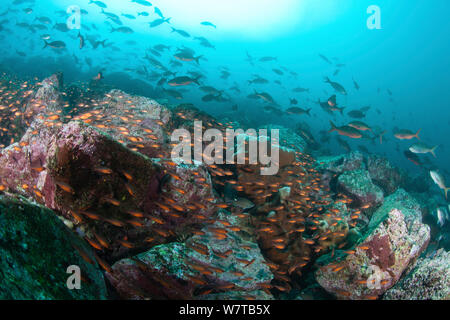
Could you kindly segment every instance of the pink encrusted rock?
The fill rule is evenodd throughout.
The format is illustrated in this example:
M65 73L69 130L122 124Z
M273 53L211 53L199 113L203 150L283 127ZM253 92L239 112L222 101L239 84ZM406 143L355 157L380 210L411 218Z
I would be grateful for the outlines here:
M407 267L414 262L427 247L430 237L430 229L418 219L411 221L408 226L403 213L397 209L393 209L388 213L387 217L376 226L369 230L364 240L353 248L345 251L337 250L333 259L330 254L320 257L318 263L321 267L315 273L316 280L325 290L335 295L340 299L376 299L397 282Z
M273 276L265 262L260 250L257 244L242 239L237 232L230 229L235 225L237 217L225 212L221 212L218 217L218 221L211 225L202 229L203 235L196 235L190 238L184 243L175 242L154 247L150 250L133 258L119 261L113 265L113 272L105 274L120 296L125 299L214 299L216 294L226 294L231 298L231 292L238 292L245 295L267 299L271 299L271 295L261 291L271 282ZM223 238L217 236L216 229L227 230L227 237ZM231 224L228 229L219 221L226 221Z
M155 200L159 195L159 179L163 176L160 168L143 155L132 151L93 128L82 123L73 121L60 127L48 127L43 121L37 120L32 125L20 142L12 145L2 151L0 159L0 180L9 190L31 197L70 220L81 230L83 234L90 238L94 232L103 236L107 242L111 242L109 255L115 256L129 249L114 243L119 238L128 237L129 241L135 241L134 246L146 245L143 240L149 233L145 226L151 227L152 222L142 218L142 227L136 227L134 217L126 212L141 212L146 204Z
M96 242L98 234L109 244L109 248L103 248L103 256L114 260L125 256L131 251L144 251L153 246L189 236L211 217L217 210L209 173L204 165L200 164L189 165L177 164L169 160L150 159L143 155L127 148L99 130L79 121L73 121L66 124L49 126L49 122L36 119L21 141L3 150L0 159L0 183L10 190L31 197L60 214L71 222L79 233Z
M170 155L170 140L169 123L172 117L171 111L154 100L145 97L129 95L119 90L112 90L100 101L96 107L80 114L73 119L84 121L96 127L130 148L152 158L168 158Z
M62 103L62 95L60 91L63 85L63 79L62 74L58 73L44 79L41 83L41 85L34 94L30 95L29 100L25 108L24 112L24 116L29 119L31 119L38 114L43 113L48 113L56 111L61 109Z
M384 300L450 300L450 252L440 249L431 256L421 258L417 261L416 265L408 274L404 275L398 283L392 288L387 291L383 297Z

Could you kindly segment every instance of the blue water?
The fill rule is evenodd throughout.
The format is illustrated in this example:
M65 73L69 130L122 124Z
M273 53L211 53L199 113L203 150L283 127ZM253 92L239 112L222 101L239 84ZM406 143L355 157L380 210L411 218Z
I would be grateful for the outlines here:
M134 34L111 33L107 20L114 28L119 27L101 14L101 8L87 0L38 0L15 5L13 0L3 0L0 9L0 40L0 70L12 72L24 78L36 77L43 78L57 71L63 71L66 83L77 81L88 81L102 69L106 83L111 83L123 89L176 103L188 102L218 117L228 116L255 126L270 123L294 128L300 123L306 124L319 142L319 132L330 128L329 119L341 126L353 120L347 115L348 111L370 105L370 109L362 121L382 131L387 130L384 143L343 137L353 149L362 144L372 153L386 155L390 161L414 174L424 170L406 159L402 153L416 140L398 140L393 135L394 128L416 131L420 129L421 140L431 145L438 145L436 160L430 155L419 155L420 159L430 162L426 168L438 168L450 182L450 149L447 138L450 132L450 78L449 74L450 24L448 17L450 2L446 0L420 1L395 0L293 1L292 10L278 17L279 23L272 16L274 9L265 11L255 7L255 16L248 15L248 20L259 24L267 18L274 25L253 29L248 33L244 30L253 26L228 28L217 23L217 29L200 25L201 20L189 19L199 9L185 1L179 1L180 10L174 10L173 0L168 8L165 1L150 1L154 6L147 7L128 1L102 1L108 6L105 10L119 16L124 25L134 29ZM157 44L171 45L170 51L164 51L160 57L147 53L179 76L191 71L203 73L201 83L222 90L232 99L228 102L204 102L200 99L205 95L195 84L183 87L183 100L175 100L164 93L163 88L171 89L166 82L161 86L156 85L161 76L153 80L130 69L147 69L148 73L161 72L143 58L147 49ZM304 115L273 114L264 111L265 102L245 98L255 90L270 93L282 111L289 108L289 97L298 100L298 106L307 109L312 108L311 117ZM64 32L53 29L54 23L65 23L68 17L55 14L59 10L65 11L69 5L76 5L89 12L81 18L81 29ZM195 50L195 56L202 55L208 59L198 62L180 62L184 66L173 68L169 64L177 47L186 46ZM337 113L330 115L322 110L316 100L326 101L331 94L337 94L337 104L346 108L343 116ZM381 30L369 30L366 23L369 16L366 11L369 5L377 5L381 11ZM32 31L28 28L19 27L16 23L38 23L34 18L46 16L52 21L47 30ZM60 40L66 42L67 50L42 49L44 42L39 36L46 33L51 35L50 41ZM336 143L337 133L332 132L330 142L321 142L322 148L333 154L344 153L344 149ZM171 17L171 24L164 23L152 29L148 23L160 17L153 12L156 5L166 17ZM336 93L324 80L325 76L343 85L348 92L346 96ZM206 37L216 49L202 47L193 37ZM93 48L87 37L106 41L106 47ZM248 84L255 74L269 80L268 84ZM123 17L122 13L136 15L142 11L148 11L149 17L138 16L134 21ZM170 26L187 31L192 37L186 38L171 32ZM79 50L78 31L87 39L84 48ZM130 78L142 81L147 85L138 90L136 85L130 83ZM261 62L257 60L265 56L277 56L277 61ZM300 93L291 92L294 87L309 88L309 92ZM246 51L255 59L254 67L246 61ZM228 79L219 78L224 66L230 74ZM285 68L281 77L271 70ZM202 20L214 23L214 17L204 16ZM239 113L230 111L233 104L238 104ZM233 85L238 85L241 94L230 90ZM359 84L360 90L355 90L352 78ZM320 58L319 54L326 56L332 65ZM34 10L29 15L23 11L26 7ZM219 21L238 19L231 15ZM340 68L335 67L338 62L346 65ZM92 60L91 67L86 61L86 57ZM332 76L336 69L341 69L337 75ZM299 75L293 76L291 70ZM215 1L209 1L211 7Z

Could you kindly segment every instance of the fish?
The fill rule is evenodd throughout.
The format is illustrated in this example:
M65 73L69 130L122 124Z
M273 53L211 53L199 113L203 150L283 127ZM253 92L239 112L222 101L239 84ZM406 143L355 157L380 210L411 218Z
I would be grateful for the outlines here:
M443 189L445 194L445 198L447 199L447 193L449 189L450 191L450 187L446 187L444 178L443 177L439 172L435 170L431 170L430 173L430 175L435 184L439 186L439 188Z
M332 64L332 62L325 56L321 54L318 54L320 58L321 58L326 62L330 64Z
M175 27L171 27L172 31L170 32L175 32L181 35L182 36L187 38L190 37L190 34L183 30L174 28Z
M350 117L357 119L361 119L366 117L365 113L360 110L352 110L347 113Z
M128 18L129 19L134 19L132 20L136 19L136 17L130 14L122 14L124 13L120 14L124 17Z
M161 19L157 19L149 23L149 25L152 29L153 28L160 25L165 22L168 23L170 23L170 19L172 18L159 18Z
M82 49L84 47L85 43L84 37L82 36L80 32L78 33L79 43L79 49Z
M348 126L344 126L338 127L331 121L330 122L331 128L329 131L329 132L336 131L338 132L338 134L352 138L361 138L362 136L362 134L356 129L352 127Z
M255 90L254 92L257 97L265 101L266 102L271 103L275 103L275 102L271 96L271 95L265 92L261 92L259 93Z
M409 147L409 150L414 153L419 154L431 153L436 159L435 151L438 146L439 145L437 145L433 147L429 146L426 144L422 142L418 142Z
M294 114L298 115L307 114L309 116L311 116L310 113L311 108L307 109L306 110L299 107L293 107L289 108L285 111L289 114Z
M216 25L215 25L212 23L208 21L204 21L200 23L201 25L213 27L213 28L217 28Z
M343 95L347 95L347 93L344 87L340 84L336 82L331 81L328 77L325 77L325 82L331 85L335 91Z
M372 130L368 125L363 122L359 121L353 121L349 123L348 126L350 126L356 129L361 131L365 131L369 130L370 131Z
M160 17L164 19L164 17L161 11L158 7L154 7L154 10L155 14L159 15Z
M152 5L149 1L143 0L131 0L132 3L136 3L144 6L152 6Z
M263 62L276 61L277 59L277 57L266 56L261 58L258 60L261 62Z
M416 154L411 152L412 151L406 150L404 152L404 156L410 161L416 165L420 166L421 165L422 165L419 158L418 158Z
M397 139L404 140L409 140L415 138L419 139L420 141L419 134L421 130L420 128L415 134L409 130L405 129L402 129L395 132L394 135Z
M45 45L44 45L43 49L50 47L54 49L62 49L66 48L66 46L65 42L61 41L46 42L48 41L44 40L44 41Z
M188 76L180 76L172 79L167 82L170 86L181 86L188 85L192 83L194 83L198 85L200 85L198 81L200 79L198 78L192 78Z
M117 32L127 34L131 34L135 32L131 29L131 28L123 26L124 27L120 27L115 29L116 28L111 28L110 32L113 33L113 32Z
M292 89L293 92L297 92L300 93L305 92L309 92L309 88L295 87L297 88Z
M90 4L94 4L103 9L106 9L107 7L108 6L104 3L100 1L98 1L90 0L89 3Z
M359 90L360 88L357 82L352 78L354 86L356 90Z
M446 221L449 220L449 215L446 209L444 208L437 208L436 213L437 221L440 227L442 228L445 224Z

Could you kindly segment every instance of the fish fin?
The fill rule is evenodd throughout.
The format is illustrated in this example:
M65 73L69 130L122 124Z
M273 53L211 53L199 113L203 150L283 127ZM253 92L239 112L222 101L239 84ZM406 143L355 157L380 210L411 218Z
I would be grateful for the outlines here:
M330 79L327 77L325 77L325 81L326 83L330 83Z
M330 120L331 130L330 128L329 132L335 131L336 129L336 127L334 123Z
M447 197L447 193L449 189L450 191L450 187L445 187L444 190L444 192L446 200L448 199Z
M415 137L420 140L419 134L421 130L422 129L420 129L416 132Z
M44 50L48 45L48 43L45 39L44 42L45 44L43 48Z
M311 108L310 108L306 110L306 114L308 114L308 116L312 116L310 114Z
M339 110L341 114L342 116L343 114L343 110L346 108L344 107L340 108Z

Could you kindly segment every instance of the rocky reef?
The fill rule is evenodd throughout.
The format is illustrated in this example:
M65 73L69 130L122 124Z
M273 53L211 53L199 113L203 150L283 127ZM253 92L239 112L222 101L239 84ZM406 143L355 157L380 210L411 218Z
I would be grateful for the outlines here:
M448 251L427 250L429 243L436 240L424 216L432 210L417 200L408 189L407 177L382 157L354 152L337 156L314 158L309 152L314 142L308 134L277 126L267 126L259 129L280 129L280 145L274 152L279 152L278 171L275 175L260 175L266 165L249 163L248 148L236 151L232 157L244 156L245 163L187 163L171 157L174 142L170 134L178 128L194 134L194 121L202 121L202 134L208 129L240 128L238 123L222 122L188 104L168 105L117 90L102 93L90 91L66 94L61 75L54 75L26 92L20 119L14 120L12 114L2 115L14 122L14 130L2 135L1 140L6 146L0 150L0 248L2 259L0 263L0 298L7 299L375 299L449 299ZM78 265L82 273L82 290L69 290L67 286L67 266ZM244 133L245 147L255 140L269 144L269 135L256 138Z

